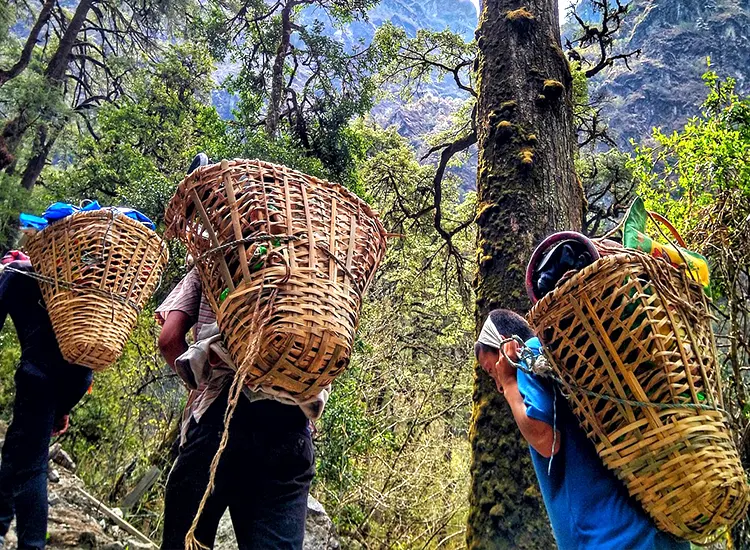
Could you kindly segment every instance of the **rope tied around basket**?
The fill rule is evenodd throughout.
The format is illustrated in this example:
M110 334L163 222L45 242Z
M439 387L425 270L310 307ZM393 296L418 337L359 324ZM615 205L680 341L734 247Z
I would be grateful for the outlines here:
M252 337L248 345L248 351L243 362L237 369L229 391L228 402L224 417L224 426L219 446L211 462L209 474L209 480L190 528L185 537L185 550L207 550L211 548L197 539L196 530L208 499L214 489L216 475L221 457L228 443L230 423L242 394L251 367L259 355L262 332L260 325L262 319L274 308L277 290L273 289L265 304L261 306L261 300L265 283L264 276L252 309L251 328ZM264 261L264 268L272 255L268 254Z
M0 265L0 274L6 270L12 272L37 280L37 281L53 285L56 284L70 290L82 290L88 293L96 294L112 300L120 302L133 308L139 315L142 310L136 303L131 300L127 299L112 292L63 280L55 280L49 277L44 276L33 271L27 271L15 269L10 265Z
M227 242L211 248L194 260L196 263L215 253L244 244L250 244L269 243L276 246L274 242L281 244L296 241L302 238L298 235L285 235L283 234L275 235L268 233L261 234Z
M555 374L549 360L543 355L537 355L529 348L525 344L520 337L516 336L503 340L499 351L511 366L528 374L547 378L567 389L592 397L627 405L645 408L654 408L663 410L674 409L704 410L715 411L729 417L728 412L720 407L690 403L659 403L625 399L592 391L571 382L564 381ZM513 361L505 352L504 345L511 342L519 344L518 356L521 361Z
M550 476L554 455L554 450L557 445L557 394L559 390L562 395L567 398L562 388L592 397L627 405L644 408L649 407L663 410L674 409L703 410L717 411L729 418L728 412L718 407L689 403L676 403L672 404L648 402L624 399L609 395L598 393L573 383L564 381L556 375L548 359L542 354L537 355L518 335L503 339L500 343L499 351L508 363L515 368L533 376L539 376L550 380L556 383L558 387L553 389L553 439L547 472ZM517 350L518 361L515 361L508 356L504 348L506 344L513 342L519 346Z
M261 234L227 242L211 248L202 254L194 261L198 262L218 252L245 244L256 244L265 243L269 244L273 247L292 242L302 240L303 236L299 234L292 235L263 233ZM315 247L323 252L335 262L338 266L351 280L355 280L355 276L345 263L332 252L324 242L316 242ZM267 252L269 257L277 255L281 258L287 272L286 277L280 282L286 282L289 278L291 274L291 268L286 258L273 248ZM361 297L361 293L356 289L357 295Z

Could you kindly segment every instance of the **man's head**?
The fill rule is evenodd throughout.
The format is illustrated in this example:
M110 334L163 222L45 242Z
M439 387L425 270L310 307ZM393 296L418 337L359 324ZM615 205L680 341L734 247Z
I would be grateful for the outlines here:
M484 327L479 339L475 345L475 355L481 367L498 381L495 375L495 368L500 358L499 347L489 343L498 337L502 339L517 336L526 341L534 336L533 332L523 317L509 310L501 309L491 311L486 322L494 326L494 331L488 326Z

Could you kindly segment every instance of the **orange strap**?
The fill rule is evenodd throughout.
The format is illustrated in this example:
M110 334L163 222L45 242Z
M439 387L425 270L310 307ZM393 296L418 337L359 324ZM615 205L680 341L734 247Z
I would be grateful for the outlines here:
M679 245L684 248L688 248L684 240L679 233L675 228L666 218L659 214L654 212L648 211L648 215L651 217L654 222L660 223L669 229L669 230Z

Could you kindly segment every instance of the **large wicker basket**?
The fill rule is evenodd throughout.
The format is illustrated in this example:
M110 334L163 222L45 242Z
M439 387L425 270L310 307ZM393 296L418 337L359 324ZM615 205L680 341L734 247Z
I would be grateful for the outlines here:
M136 323L138 314L151 295L159 281L168 259L168 252L160 237L146 226L110 209L77 213L52 224L29 239L26 246L36 272L41 278L40 286L63 357L69 362L101 370L111 365L119 356Z
M537 303L529 314L530 323L543 342L545 353L562 382L573 410L606 466L613 470L660 528L688 541L704 542L742 518L746 514L750 492L724 413L711 320L704 291L684 270L642 253L631 251L604 257L579 272Z
M199 168L182 182L167 209L168 236L180 237L194 257L209 302L217 315L218 323L233 361L239 367L250 361L247 383L252 387L284 392L300 400L313 396L330 383L348 364L364 295L385 252L386 233L376 214L361 200L342 186L317 179L285 167L254 160L233 160ZM267 313L258 324L262 331L258 354L250 350L252 317L258 307Z

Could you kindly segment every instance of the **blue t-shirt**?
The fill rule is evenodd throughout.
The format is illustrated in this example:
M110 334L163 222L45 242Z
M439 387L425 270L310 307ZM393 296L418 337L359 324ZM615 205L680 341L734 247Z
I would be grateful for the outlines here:
M605 467L568 406L565 399L550 380L534 376L519 370L517 377L519 390L526 406L526 412L529 417L555 426L560 433L560 449L551 461L530 447L532 460L557 543L561 550L690 550L690 544L659 531L637 502L629 496L623 484ZM534 338L525 343L537 354L541 352L540 340Z

